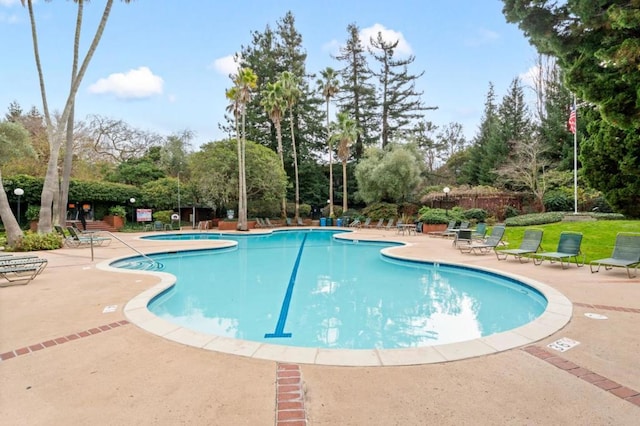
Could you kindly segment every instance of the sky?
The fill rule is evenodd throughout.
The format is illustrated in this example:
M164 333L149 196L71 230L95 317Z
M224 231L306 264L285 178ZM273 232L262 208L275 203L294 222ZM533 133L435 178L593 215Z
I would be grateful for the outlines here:
M519 77L525 86L536 61L536 53L516 25L506 23L500 0L460 0L455 2L428 0L351 0L246 0L242 2L197 0L135 0L128 4L116 0L102 38L84 78L76 99L76 119L83 119L92 114L123 120L134 127L167 136L189 130L195 134L192 144L194 149L204 143L226 137L217 124L224 122L225 90L232 85L228 75L236 69L232 56L251 42L251 32L276 27L277 21L291 10L307 56L307 73L317 73L328 66L338 69L343 65L332 58L348 38L347 25L354 23L360 28L363 44L380 31L386 40L399 42L397 53L401 59L413 54L415 60L408 70L412 74L425 73L416 83L425 105L439 107L434 111L427 111L425 118L441 128L452 122L461 123L468 140L477 134L490 82L494 84L498 102L504 96L512 80ZM25 111L34 106L43 111L27 9L17 0L0 0L0 39L5 48L0 74L0 113L3 118L11 101L17 101ZM76 11L74 2L36 0L34 6L49 109L61 112L69 90ZM105 4L105 0L93 0L85 3L81 55L86 53Z

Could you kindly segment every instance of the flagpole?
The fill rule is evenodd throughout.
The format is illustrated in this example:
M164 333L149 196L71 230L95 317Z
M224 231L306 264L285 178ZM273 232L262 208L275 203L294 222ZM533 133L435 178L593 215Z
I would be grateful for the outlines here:
M573 99L574 103L573 107L575 112L575 131L573 132L574 140L574 156L573 154L574 160L574 214L578 214L578 190L577 167L577 120L578 116L576 96L575 97L575 93Z

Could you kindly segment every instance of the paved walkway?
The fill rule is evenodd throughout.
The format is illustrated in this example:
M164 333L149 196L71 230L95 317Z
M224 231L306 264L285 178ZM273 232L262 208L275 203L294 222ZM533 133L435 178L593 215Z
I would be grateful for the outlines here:
M395 367L338 367L303 364L284 364L198 349L157 337L128 322L122 309L130 299L159 282L155 276L124 272L116 273L96 269L97 263L133 252L120 242L95 249L93 262L89 248L67 249L38 253L50 260L47 269L27 286L0 287L0 416L3 424L40 425L97 424L307 425L538 424L602 424L635 425L640 417L640 332L640 279L628 279L622 270L591 274L587 267L562 270L559 265L522 264L511 260L498 262L494 255L463 255L451 247L450 241L418 235L399 236L390 231L358 230L363 238L394 239L411 243L397 250L409 258L451 261L506 271L544 282L567 296L575 304L569 325L539 342L491 355L448 363ZM136 234L117 235L144 252L190 247L213 247L217 241L168 242L136 240ZM562 354L546 346L564 336L581 343ZM585 313L606 314L607 320L590 319Z

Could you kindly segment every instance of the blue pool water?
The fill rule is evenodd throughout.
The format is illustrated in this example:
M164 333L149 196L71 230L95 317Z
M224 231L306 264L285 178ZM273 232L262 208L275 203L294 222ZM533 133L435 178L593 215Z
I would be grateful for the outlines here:
M334 239L335 231L280 231L264 235L212 234L208 233L159 235L148 238L181 240L198 239L221 239L238 241L236 248L183 251L150 255L163 265L163 270L177 276L176 285L154 298L147 308L157 316L198 332L254 341L284 345L338 349L384 349L428 346L469 340L509 330L532 321L544 312L548 301L536 290L509 278L465 267L396 260L381 254L380 250L394 244ZM111 266L137 269L144 263L142 258L129 258L115 262Z

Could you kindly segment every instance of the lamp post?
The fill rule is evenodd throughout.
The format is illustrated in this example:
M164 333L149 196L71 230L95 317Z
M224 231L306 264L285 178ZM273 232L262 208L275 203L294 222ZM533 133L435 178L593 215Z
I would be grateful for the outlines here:
M445 203L446 213L448 217L448 195L450 191L450 189L449 187L445 187L444 186L443 191L445 195Z
M21 208L20 210L21 204L21 199L20 197L24 194L24 190L21 188L15 188L14 190L14 194L18 197L17 206L17 218L18 224L20 224Z
M180 187L180 170L177 174L177 182L178 186L177 187L178 203L178 207L179 223L180 225L181 219L181 206Z
M132 196L129 200L132 206L132 225L134 224L135 220L134 213L135 213L134 209L134 205L136 201L137 200L133 197Z

